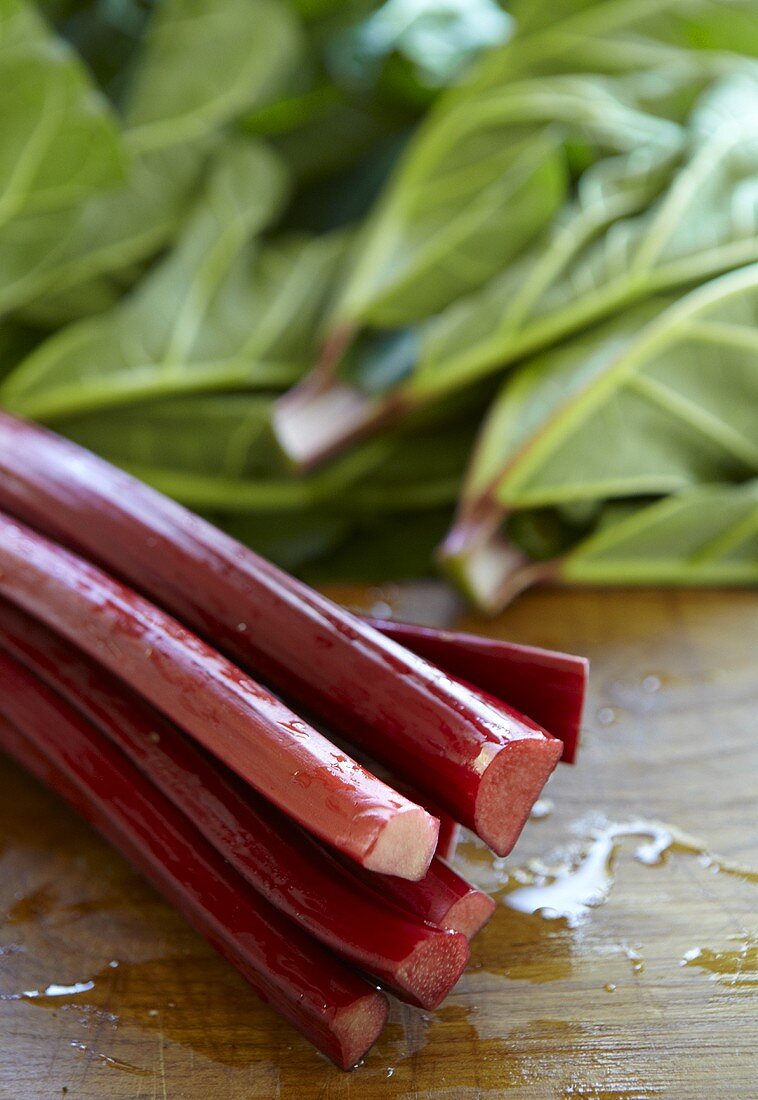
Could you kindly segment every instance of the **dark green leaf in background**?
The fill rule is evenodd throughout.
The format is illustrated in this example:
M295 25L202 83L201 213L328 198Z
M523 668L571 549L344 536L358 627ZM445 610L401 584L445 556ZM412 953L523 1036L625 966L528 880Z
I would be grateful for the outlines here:
M252 240L274 217L286 196L286 180L279 162L264 148L240 139L219 155L205 194L174 250L138 286L133 293L109 311L61 330L23 362L1 389L5 406L43 420L152 396L215 389L282 387L300 376L309 364L314 332L331 273L343 247L340 238L286 241L260 248Z
M23 214L63 208L75 204L97 190L118 184L125 174L125 159L116 122L104 98L94 89L79 58L46 27L33 5L25 0L2 0L0 7L0 102L2 106L2 124L0 128L0 233L4 225Z
M221 139L223 130L238 114L269 94L298 57L299 41L286 7L274 0L228 0L210 7L187 0L168 0L156 9L123 109L123 144L131 163L126 184L56 212L31 213L0 229L0 312L17 309L48 294L60 294L148 257L162 247L176 232L191 203L208 158ZM181 53L173 35L181 24ZM81 297L82 312L92 312Z
M273 559L314 579L373 581L427 575L442 537L439 563L475 603L493 611L530 583L753 583L758 581L758 503L758 5L752 0L328 0L0 0L0 403L54 427L201 512Z
M758 265L752 265L704 285L660 313L653 302L540 357L518 370L495 404L478 447L467 490L473 497L482 491L504 508L543 506L569 501L674 491L697 480L736 480L758 472L758 436L754 433L758 391Z
M557 576L564 582L588 584L674 584L679 585L758 584L758 482L752 481L742 486L704 485L695 487L645 507L615 513L610 505L596 533L576 546L560 563Z
M586 171L579 184L579 202L568 206L544 240L474 296L462 300L430 324L422 340L418 365L407 387L410 401L468 383L485 371L502 366L542 346L553 344L577 329L647 296L699 281L758 258L758 78L744 74L719 84L705 95L692 116L687 153L675 169L669 156L654 149L636 149L630 156L602 161Z

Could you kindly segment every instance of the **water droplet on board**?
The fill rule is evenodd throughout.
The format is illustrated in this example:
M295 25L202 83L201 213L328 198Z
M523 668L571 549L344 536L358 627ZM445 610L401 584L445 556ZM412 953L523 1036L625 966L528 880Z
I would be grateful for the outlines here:
M632 972L635 974L639 974L643 972L645 968L645 964L644 959L640 952L636 948L624 947L624 953L632 965Z
M751 937L734 936L729 938L738 946L719 950L703 947L694 947L686 952L680 961L682 967L696 967L708 973L710 979L732 987L751 986L758 984L758 939Z
M602 706L597 712L597 720L600 725L606 727L613 725L616 721L616 713L614 709L607 706Z
M461 846L457 862L463 873L483 889L502 896L503 905L526 914L537 914L549 921L562 919L570 929L584 922L590 912L606 900L615 881L615 860L621 845L628 839L639 840L632 857L646 866L660 866L671 852L695 856L701 864L720 873L737 876L748 882L758 882L758 872L732 863L707 851L705 844L674 827L659 822L637 819L627 822L609 822L603 819L576 823L573 828L584 836L574 844L541 859L532 859L525 866L513 868L505 860L489 858L483 849L468 843ZM631 947L626 954L637 973L644 967L644 962Z
M67 985L52 983L40 990L27 990L14 994L0 995L1 1000L31 1000L47 998L67 997L87 992L94 988L94 981L85 981Z
M143 1076L150 1076L154 1073L151 1069L143 1068L113 1057L102 1052L93 1050L84 1043L72 1039L69 1044L72 1048L79 1050L84 1053L89 1057L94 1059L113 1069L119 1070L126 1073Z

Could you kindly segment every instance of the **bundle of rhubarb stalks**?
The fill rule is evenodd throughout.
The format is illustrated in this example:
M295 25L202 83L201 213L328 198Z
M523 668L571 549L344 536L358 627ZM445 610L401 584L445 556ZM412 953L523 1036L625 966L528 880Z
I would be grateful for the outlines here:
M509 853L556 762L574 759L586 678L585 660L528 647L354 616L275 567L195 515L95 456L45 430L0 412L0 747L64 798L126 856L244 976L262 997L337 1065L347 1069L359 1062L380 1034L389 1008L384 990L413 1005L434 1009L454 986L467 963L470 939L491 916L495 904L449 865L460 824L472 830L499 856Z

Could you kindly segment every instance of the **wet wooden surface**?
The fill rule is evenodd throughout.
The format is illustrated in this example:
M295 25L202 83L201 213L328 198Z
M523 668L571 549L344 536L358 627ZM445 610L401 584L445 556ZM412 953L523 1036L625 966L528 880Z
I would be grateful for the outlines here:
M474 946L471 968L443 1008L433 1015L394 1005L390 1024L364 1066L348 1076L329 1066L271 1012L87 827L9 763L0 760L0 1096L5 1100L48 1098L234 1100L288 1098L473 1100L478 1097L717 1098L758 1096L758 959L756 808L758 801L758 598L747 593L547 592L527 596L495 623L464 619L465 626L520 640L584 652L592 658L592 689L582 755L576 769L561 766L511 859L497 864L469 842L459 850L463 867L499 893L498 913ZM337 593L353 606L380 604L433 621L451 615L448 599L437 590L388 589Z

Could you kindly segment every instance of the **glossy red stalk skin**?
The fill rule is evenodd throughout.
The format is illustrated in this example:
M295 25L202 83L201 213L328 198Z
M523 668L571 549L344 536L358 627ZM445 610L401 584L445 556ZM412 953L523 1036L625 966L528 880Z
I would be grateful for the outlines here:
M112 843L254 987L258 994L340 1067L348 1070L362 1058L380 1034L388 1012L385 998L247 885L207 843L190 822L141 775L95 728L19 665L4 656L1 677L6 688L0 700L1 713L7 721L0 724L0 747L65 799Z
M0 413L0 505L79 548L134 584L280 691L428 791L454 819L470 826L501 856L509 851L555 763L555 745L540 727L484 703L439 670L167 498L91 454L41 428Z
M491 897L469 882L439 856L435 856L423 880L411 883L393 876L369 874L360 868L353 868L352 873L366 882L382 896L403 910L440 927L461 932L470 940L489 920L495 911L496 903Z
M460 836L460 825L447 815L445 815L440 818L440 827L435 855L440 858L448 860L454 856Z
M272 802L328 844L370 867L388 872L388 862L404 875L404 859L413 858L415 878L423 874L436 844L437 824L427 813L377 779L292 712L282 702L170 616L94 566L0 513L0 593L65 637L124 680ZM424 849L377 862L374 855L391 830L408 822L425 826ZM401 831L400 840L413 840Z
M436 1008L457 981L467 962L468 950L463 938L402 915L352 877L320 844L252 791L241 792L235 782L163 716L118 680L24 613L0 599L0 650L10 654L93 723L187 816L224 859L275 906L350 963L370 973L404 1000L428 1009Z
M460 835L460 825L425 792L379 763L368 754L358 751L355 756L361 764L407 798L420 805L439 821L439 831L434 855L448 860L454 855Z
M589 667L588 659L569 654L455 631L448 631L389 620L367 617L366 621L382 633L448 673L481 689L526 715L564 743L562 762L574 764L578 748Z

